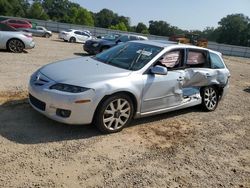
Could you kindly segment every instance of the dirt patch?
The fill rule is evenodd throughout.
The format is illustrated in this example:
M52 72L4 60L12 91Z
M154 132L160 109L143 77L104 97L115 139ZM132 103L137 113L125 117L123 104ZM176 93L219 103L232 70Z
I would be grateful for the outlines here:
M35 38L36 48L28 51L24 54L12 54L4 51L0 51L0 110L0 187L145 187L250 187L250 96L248 89L250 85L250 60L245 58L225 57L226 63L231 72L230 87L229 93L214 112L206 113L201 111L199 107L195 107L133 121L131 126L125 128L122 132L110 135L101 135L93 125L77 126L71 126L58 123L46 118L32 109L27 102L27 86L30 75L40 67L48 63L62 59L85 55L80 44L72 44L59 41L55 36L49 39Z

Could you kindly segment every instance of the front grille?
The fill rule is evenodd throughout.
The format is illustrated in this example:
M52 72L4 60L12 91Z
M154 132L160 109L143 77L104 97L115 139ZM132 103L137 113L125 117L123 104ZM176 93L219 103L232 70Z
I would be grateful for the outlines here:
M45 104L43 101L41 101L38 99L34 97L30 94L29 95L29 99L32 105L33 105L37 108L43 111L45 111L46 106L46 102Z

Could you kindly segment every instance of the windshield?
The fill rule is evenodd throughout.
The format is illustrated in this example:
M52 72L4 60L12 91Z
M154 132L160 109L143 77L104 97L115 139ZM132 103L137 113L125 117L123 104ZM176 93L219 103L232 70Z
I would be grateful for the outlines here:
M162 50L162 48L156 46L145 44L136 43L132 42L127 42L129 43L124 43L110 49L99 54L98 54L94 57L93 58L104 63L105 63L121 68L129 70L138 70L142 68Z

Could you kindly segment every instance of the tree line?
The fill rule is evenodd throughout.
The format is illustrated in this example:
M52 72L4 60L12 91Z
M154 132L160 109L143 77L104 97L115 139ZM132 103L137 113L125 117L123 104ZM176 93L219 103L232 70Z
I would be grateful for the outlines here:
M119 15L108 9L103 9L96 13L91 12L77 4L67 0L0 0L0 15L7 16L25 17L34 19L49 20L68 23L83 25L99 27L125 31L164 36L178 35L188 33L195 33L200 35L201 37L206 38L210 41L235 45L250 46L250 19L246 16L242 14L234 14L228 15L220 20L218 23L218 27L208 27L203 30L183 30L162 20L157 21L151 20L148 27L143 23L141 22L135 26L131 26L130 18L125 16Z

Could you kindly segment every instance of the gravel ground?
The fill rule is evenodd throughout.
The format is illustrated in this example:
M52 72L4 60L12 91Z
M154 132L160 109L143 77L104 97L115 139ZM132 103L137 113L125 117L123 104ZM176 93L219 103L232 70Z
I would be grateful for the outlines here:
M27 102L27 85L30 75L39 67L53 61L84 55L81 44L72 44L59 41L55 36L49 39L41 38L35 38L36 48L21 54L14 54L4 51L0 51L0 159L0 187L126 187L226 187L250 187L250 59L231 57L224 58L232 74L230 91L226 97L219 105L216 111L208 113L203 112L197 107L182 110L133 121L131 126L119 133L108 135L102 135L92 125L82 126L72 126L60 124L46 118L33 110Z

